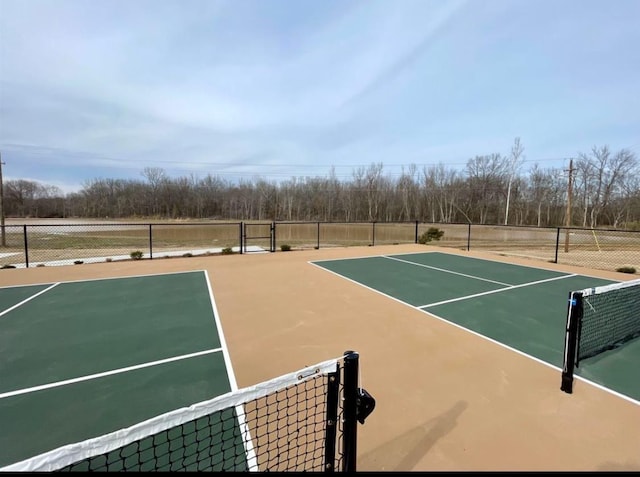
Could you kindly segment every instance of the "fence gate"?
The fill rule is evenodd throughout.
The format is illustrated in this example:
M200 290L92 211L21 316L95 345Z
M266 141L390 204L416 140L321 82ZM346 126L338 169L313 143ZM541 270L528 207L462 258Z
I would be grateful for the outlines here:
M275 223L242 223L242 236L240 253L260 252L267 250L270 252L275 252ZM249 247L249 241L253 241L250 245L254 247Z

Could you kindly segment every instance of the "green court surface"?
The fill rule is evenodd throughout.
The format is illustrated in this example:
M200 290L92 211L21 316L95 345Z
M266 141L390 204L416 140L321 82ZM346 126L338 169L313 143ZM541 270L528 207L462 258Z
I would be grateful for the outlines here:
M214 300L205 272L195 272L2 288L0 294L0 467L19 461L64 445L99 436L140 422L158 415L218 396L234 389L235 381L227 363L216 321Z
M311 262L313 264L458 326L552 366L558 368L558 393L560 390L569 292L613 283L604 279L437 252L407 254ZM640 339L634 339L617 348L582 361L575 371L575 375L635 401L640 401Z

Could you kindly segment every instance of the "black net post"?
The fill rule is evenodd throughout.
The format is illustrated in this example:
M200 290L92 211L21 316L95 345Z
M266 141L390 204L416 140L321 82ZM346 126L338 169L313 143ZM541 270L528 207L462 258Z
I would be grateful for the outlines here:
M357 439L357 423L358 377L359 354L354 351L346 351L344 354L344 374L343 399L343 472L356 472Z
M325 442L325 453L324 472L335 472L336 458L336 443L338 427L338 412L339 402L340 380L340 369L335 372L328 375L327 398Z
M414 235L415 235L414 239L414 243L418 244L418 234L419 222L417 219L415 222L415 231Z
M577 357L579 336L579 330L583 312L583 298L581 292L570 292L569 299L566 328L565 337L564 361L563 365L561 390L567 393L572 393L573 375Z

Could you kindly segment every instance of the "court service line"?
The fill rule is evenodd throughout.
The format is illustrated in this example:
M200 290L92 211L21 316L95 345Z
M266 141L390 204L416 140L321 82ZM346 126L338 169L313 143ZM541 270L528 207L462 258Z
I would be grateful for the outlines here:
M24 300L9 308L5 310L0 313L0 317L11 311L19 307L33 299L45 293L60 284L60 282L57 282L45 289L35 294Z
M539 284L563 279L577 276L577 273L568 275L547 279L516 285L509 286L505 288L498 289L479 293L447 300L442 301L419 306L417 308L421 309L464 300L486 295L507 291L515 289Z
M104 372L56 382L18 390L7 392L0 394L0 399L6 398L38 391L62 386L90 380L112 375L140 369L167 363L204 355L222 351L222 348L216 348L183 355L127 367L112 370Z
M458 275L465 277L497 284L509 287L514 285L507 283L501 282L488 279L476 276L453 271L423 264L418 263L389 256L382 255L383 258L394 260L405 263L435 270L447 273Z

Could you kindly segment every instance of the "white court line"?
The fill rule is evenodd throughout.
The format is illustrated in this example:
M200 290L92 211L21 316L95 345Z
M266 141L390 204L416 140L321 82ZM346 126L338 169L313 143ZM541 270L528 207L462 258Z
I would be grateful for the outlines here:
M133 278L138 278L157 277L169 275L186 274L204 272L204 270L193 269L195 270L191 270L157 273L144 274L128 275L122 275L110 277L92 278L72 280L62 281L58 282L58 284L68 284L89 282L104 281ZM35 283L31 284L9 285L8 286L0 287L0 289L11 288L20 288L25 287L45 285L49 283Z
M230 385L232 391L237 391L238 387L232 365L228 348L220 320L209 277L207 272L203 271L207 285L216 327L218 335L220 340L221 346L220 350L222 351L226 369Z
M231 391L237 391L238 387L225 337L213 293L208 273L205 270L204 273L207 284L216 326L220 342ZM235 406L236 415L242 436L243 445L245 449L247 461L247 465L250 471L259 471L257 462L257 458L249 428L247 424L243 406Z
M0 313L0 317L11 311L19 307L40 295L45 293L60 284L60 282L56 283L55 283L47 288L37 293L9 308L5 310Z
M418 266L456 275L457 275L482 281L484 281L509 287L513 286L512 284L491 280L476 276L453 271L436 267L418 263L389 256L382 255L383 258L399 261L400 262Z
M577 276L577 273L568 275L526 283L518 285L515 285L500 289L483 292L475 294L442 301L416 307L421 309L459 301L477 297L511 290L514 289L535 285L542 283L554 281L572 277Z
M56 382L8 392L0 394L0 399L6 398L38 391L62 386L90 380L121 373L163 364L176 361L218 352L223 349L217 348L202 351L145 363L128 367L116 369L104 372Z
M502 347L562 373L562 368L559 367L507 345L501 342L445 319L429 311L423 310L399 299L349 278L315 263L310 260L309 264L313 265L322 270L329 273L386 297L397 302L428 315L445 323ZM640 401L639 401L575 374L573 379L577 379L604 391L634 404L640 406Z

